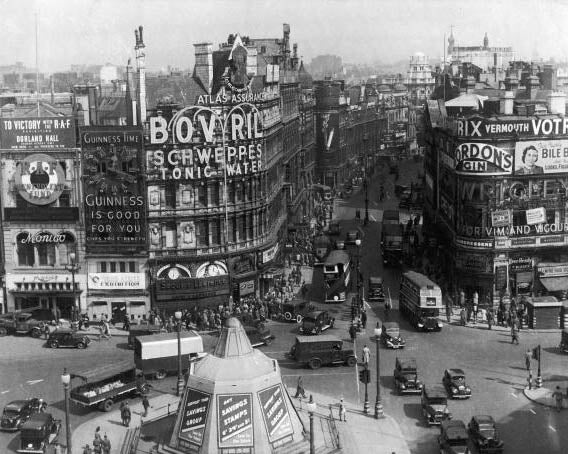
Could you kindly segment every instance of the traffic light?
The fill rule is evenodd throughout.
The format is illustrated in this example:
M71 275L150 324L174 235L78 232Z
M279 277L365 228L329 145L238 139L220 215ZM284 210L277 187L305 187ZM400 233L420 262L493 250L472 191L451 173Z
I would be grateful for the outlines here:
M359 378L362 383L366 384L370 383L371 379L371 377L370 370L366 369L364 369L359 371Z

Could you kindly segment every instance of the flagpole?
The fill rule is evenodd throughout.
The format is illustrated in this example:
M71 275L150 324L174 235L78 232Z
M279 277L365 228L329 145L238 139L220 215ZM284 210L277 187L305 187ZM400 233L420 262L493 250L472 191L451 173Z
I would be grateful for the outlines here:
M36 93L37 111L37 115L40 116L40 110L39 87L39 79L38 56L38 15L36 11L35 16L35 54L36 60L35 64L36 68Z

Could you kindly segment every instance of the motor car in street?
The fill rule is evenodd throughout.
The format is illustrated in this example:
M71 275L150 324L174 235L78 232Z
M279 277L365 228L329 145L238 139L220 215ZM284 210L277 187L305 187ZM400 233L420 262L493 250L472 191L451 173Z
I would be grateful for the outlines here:
M88 336L68 328L58 328L49 335L47 342L47 346L51 348L56 348L63 347L83 349L87 347L90 344L91 340Z
M262 323L258 322L253 324L243 325L245 332L251 343L251 347L257 347L265 345L270 345L274 337L269 329Z
M360 237L360 232L357 230L349 230L346 235L345 242L346 245L352 245L356 244L356 240L361 238Z
M446 369L443 376L442 381L446 389L448 394L451 398L458 399L466 399L471 397L471 388L467 385L465 377L465 372L461 369Z
M16 400L8 403L4 408L0 422L0 429L4 431L16 431L20 429L23 423L24 423L33 415L45 411L47 405L43 399L39 398L32 398L24 400Z
M384 346L388 348L395 349L400 349L405 347L405 341L400 335L400 330L398 322L384 322L382 327L381 336L381 340Z
M280 312L283 317L285 321L292 321L300 324L304 316L308 313L314 310L316 308L312 304L306 301L296 299L291 301L280 304Z
M401 358L397 357L396 360L395 367L393 375L394 375L395 388L399 395L408 394L421 394L422 392L423 385L418 378L418 372L415 358Z
M565 328L561 333L561 339L559 347L562 353L568 353L568 329Z
M317 337L307 336L297 336L295 342L290 351L289 356L302 365L307 366L313 370L318 369L323 365L345 365L353 368L357 362L353 349L343 349L343 340L333 335L322 335Z
M472 418L468 425L468 429L470 440L477 448L480 454L499 454L503 452L504 444L500 437L493 417L488 415L478 415L472 417Z
M377 302L381 303L385 301L383 282L383 278L379 276L371 276L368 278L367 289L368 287L367 296L367 300L370 302Z
M466 427L464 422L460 420L444 420L440 426L441 432L438 438L438 442L441 454L469 454L470 452L468 444L468 439L469 439Z
M329 235L340 235L341 233L341 227L339 223L334 221L329 224L329 229L328 231Z
M327 311L314 311L306 314L302 320L302 324L299 329L302 334L307 335L313 334L317 335L330 328L333 328L335 322L335 318L331 317Z
M57 439L61 426L61 421L54 419L50 413L39 413L31 416L29 420L24 423L21 427L19 449L17 449L17 453L25 453L44 454L49 452L50 447Z
M424 417L429 425L440 425L444 420L451 419L451 414L447 406L447 395L445 389L437 385L432 386L423 386L421 400L422 413Z

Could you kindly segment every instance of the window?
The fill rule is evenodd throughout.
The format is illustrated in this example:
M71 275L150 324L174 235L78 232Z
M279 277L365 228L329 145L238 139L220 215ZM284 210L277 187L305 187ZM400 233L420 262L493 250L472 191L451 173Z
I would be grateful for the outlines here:
M132 261L130 261L129 263L128 261L129 268L129 272L132 273L136 272L136 262Z
M215 220L211 222L211 244L217 245L221 244L221 235L220 220Z
M175 224L168 224L170 225L166 225L165 232L165 236L166 248L175 248L177 245L177 232Z
M117 262L110 262L110 272L112 273L116 273L116 268L117 270L116 263Z
M120 263L119 261L119 272L121 273L125 273L126 271L126 262L121 261Z
M76 248L75 239L73 235L69 233L65 233L65 241L57 246L58 252L59 265L66 265L70 263L69 255L72 253L76 253Z
M71 205L70 202L70 191L66 190L65 189L58 199L59 207L68 207Z
M104 273L108 272L107 271L107 263L105 262L99 262L99 272Z
M208 206L207 193L207 186L204 184L198 186L198 201L200 205L204 207Z
M55 266L55 245L51 243L37 243L36 246L38 254L38 261L40 266Z
M171 208L175 209L176 207L176 185L175 181L169 180L167 180L165 186L165 202L166 208Z
M206 221L201 221L197 222L197 246L208 246L209 244L209 233L208 222Z
M211 186L211 202L213 206L219 206L220 202L220 187L218 183L217 182L213 182Z
M18 262L18 266L34 266L35 260L35 249L33 245L27 242L23 243L22 240L27 240L28 234L26 233L20 233L16 238L16 243Z

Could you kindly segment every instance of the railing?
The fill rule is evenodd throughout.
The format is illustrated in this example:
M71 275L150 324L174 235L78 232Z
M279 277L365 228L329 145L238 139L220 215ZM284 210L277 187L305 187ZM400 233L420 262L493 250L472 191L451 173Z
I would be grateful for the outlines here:
M136 451L140 434L141 427L140 426L136 427L127 429L126 435L120 449L120 454L132 454L136 453Z
M332 437L332 441L338 449L341 449L340 435L339 435L333 414L333 405L329 404L330 415L329 420L329 424Z

